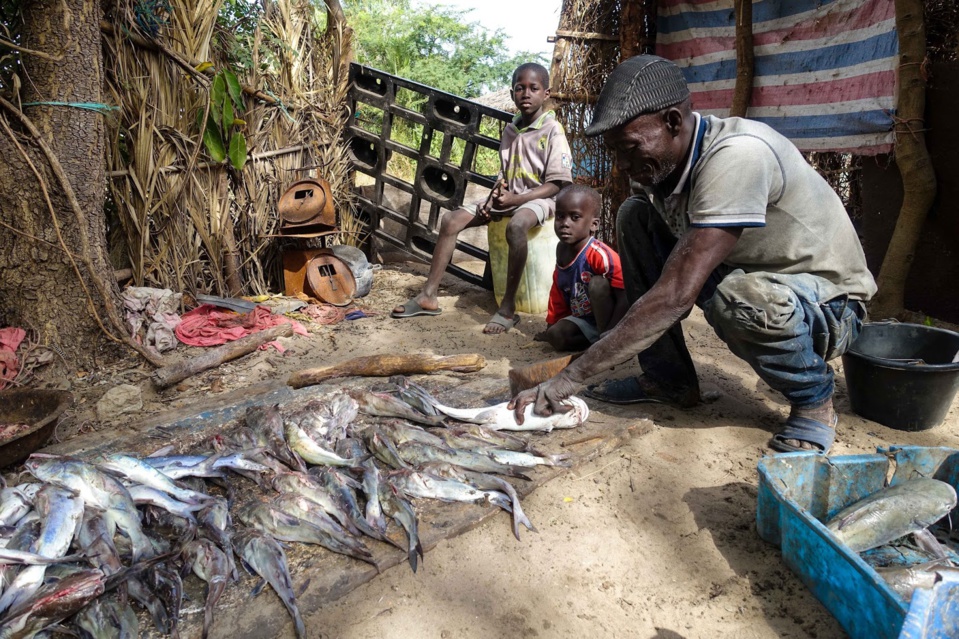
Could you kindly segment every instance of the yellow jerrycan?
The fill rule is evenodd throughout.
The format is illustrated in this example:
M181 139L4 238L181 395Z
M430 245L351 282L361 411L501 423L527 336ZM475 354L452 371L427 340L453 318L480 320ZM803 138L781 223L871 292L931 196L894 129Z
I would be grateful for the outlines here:
M556 261L556 247L559 241L555 233L553 219L549 218L544 225L535 227L528 232L528 259L517 290L516 303L516 311L535 314L546 312ZM491 220L488 226L488 243L495 299L497 304L501 303L505 291L508 260L508 246L505 233L511 217L503 217L497 220Z

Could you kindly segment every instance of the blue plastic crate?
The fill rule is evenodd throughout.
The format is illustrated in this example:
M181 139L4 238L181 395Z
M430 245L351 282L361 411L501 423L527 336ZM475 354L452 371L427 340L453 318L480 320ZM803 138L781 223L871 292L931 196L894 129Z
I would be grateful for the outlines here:
M959 450L947 448L903 447L880 450L876 454L826 457L816 453L789 453L763 458L759 464L759 488L756 525L762 538L781 547L784 561L838 620L852 639L894 639L900 637L931 639L959 636L955 632L959 611L955 601L941 606L925 595L914 597L915 618L924 620L925 626L902 628L910 607L863 559L836 540L823 523L847 506L883 488L888 473L891 486L918 477L936 478L959 488ZM958 591L944 588L943 595ZM919 607L927 608L920 616Z

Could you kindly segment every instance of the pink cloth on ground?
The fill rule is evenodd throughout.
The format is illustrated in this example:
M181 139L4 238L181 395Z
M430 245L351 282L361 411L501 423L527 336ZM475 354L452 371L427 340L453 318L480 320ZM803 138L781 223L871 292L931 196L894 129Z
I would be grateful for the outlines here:
M6 328L0 328L0 390L4 389L8 383L16 378L20 368L20 364L16 354L17 349L26 336L26 330L14 327L8 327Z
M184 314L179 325L175 328L176 337L183 343L194 346L213 346L236 340L256 332L284 323L291 323L295 334L308 335L307 330L300 323L280 315L273 315L267 307L258 306L248 313L240 314L220 309L212 305L204 304ZM280 353L285 350L276 340L259 347L263 349L272 344Z

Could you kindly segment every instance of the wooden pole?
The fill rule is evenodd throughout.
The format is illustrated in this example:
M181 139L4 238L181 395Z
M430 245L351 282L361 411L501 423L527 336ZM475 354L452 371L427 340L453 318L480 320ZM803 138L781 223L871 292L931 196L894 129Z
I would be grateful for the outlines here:
M317 384L332 378L357 376L368 377L382 377L401 374L426 374L444 370L459 372L475 372L485 367L486 363L485 358L477 354L464 354L448 356L440 356L420 354L411 355L380 355L356 358L329 366L304 370L291 375L287 383L290 387L297 388Z
M737 75L730 115L734 117L746 117L751 97L754 77L754 57L752 19L752 0L735 0L736 22L736 41Z
M924 140L925 82L923 67L926 56L926 41L922 0L895 0L900 62L898 75L899 85L896 117L894 154L902 177L904 196L896 226L885 255L877 282L879 291L868 309L875 320L899 316L904 310L905 283L924 222L936 196L936 177Z
M152 378L154 385L160 389L169 387L191 376L253 352L261 346L280 337L290 337L293 333L293 328L291 324L285 323L258 332L209 350L199 355L158 369L153 373Z

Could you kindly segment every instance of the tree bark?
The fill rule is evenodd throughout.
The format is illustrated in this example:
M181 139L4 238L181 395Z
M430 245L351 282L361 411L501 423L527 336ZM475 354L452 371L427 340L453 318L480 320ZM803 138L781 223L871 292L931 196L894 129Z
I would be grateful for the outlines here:
M926 42L922 0L896 0L895 5L900 57L898 103L896 118L895 157L902 177L904 196L898 219L878 277L878 293L870 305L870 314L876 319L895 317L903 312L906 281L924 221L936 195L936 182L934 170L924 140L925 83L923 64L926 58Z
M50 54L55 60L24 53L21 101L24 114L31 119L67 174L77 201L85 216L82 229L72 206L48 164L19 122L3 113L6 124L0 132L0 206L0 306L0 323L37 329L41 343L61 352L70 367L90 366L99 330L92 311L105 318L103 301L80 258L69 259L83 252L79 238L86 235L93 265L115 292L115 282L106 257L105 222L103 212L105 188L104 157L105 131L104 115L100 112L64 106L28 105L32 102L101 103L103 78L100 33L100 3L95 0L40 0L22 4L24 23L22 39L23 46ZM41 175L51 197L55 218L51 214L35 170Z
M736 20L736 40L737 74L730 114L734 117L746 117L751 97L754 77L754 57L752 19L752 0L735 0Z

